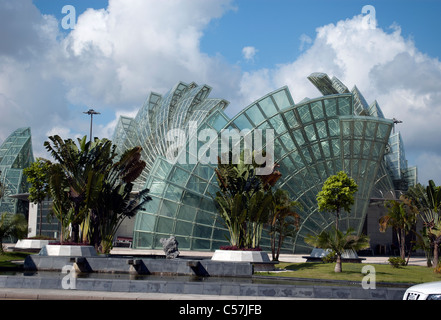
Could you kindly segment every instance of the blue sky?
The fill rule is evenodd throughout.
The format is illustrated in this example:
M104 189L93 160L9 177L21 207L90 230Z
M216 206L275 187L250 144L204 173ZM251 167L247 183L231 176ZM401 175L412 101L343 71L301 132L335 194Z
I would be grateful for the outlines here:
M438 16L441 12L441 1L437 0L295 0L238 0L234 2L236 9L227 13L219 19L214 20L204 31L204 35L201 42L201 50L209 54L220 54L227 59L229 63L235 64L242 59L241 51L244 45L259 47L259 55L252 66L242 66L243 68L270 67L275 64L287 62L300 53L300 40L302 33L314 38L316 28L331 23L346 19L361 13L361 9L366 5L374 5L379 27L387 29L395 23L400 25L404 37L412 37L421 51L435 57L440 57L441 49L441 41L434 40L435 30L441 30L441 20ZM65 5L74 5L78 16L89 8L99 9L106 8L109 0L32 0L42 13L53 15L60 21L64 16L61 12L61 8Z
M179 81L205 83L213 88L211 96L230 100L229 114L233 115L256 99L284 85L288 86L296 102L307 96L312 98L320 94L305 78L312 72L319 71L340 78L350 89L356 84L370 104L376 98L388 118L398 118L404 122L398 128L403 136L410 165L417 165L422 184L430 178L441 184L441 147L439 123L441 119L441 43L439 33L441 29L441 0L382 0L376 1L338 0L110 0L15 0L0 0L0 144L16 127L31 126L34 139L33 144L37 156L44 155L43 143L49 134L59 133L63 137L73 137L88 134L89 121L82 112L92 107L102 113L95 118L94 132L101 137L110 137L119 115L134 115L152 90L163 94ZM77 24L75 30L64 30L60 24L65 15L61 11L64 5L72 5L76 11ZM366 4L374 6L377 25L373 31L360 28L363 17L361 11Z

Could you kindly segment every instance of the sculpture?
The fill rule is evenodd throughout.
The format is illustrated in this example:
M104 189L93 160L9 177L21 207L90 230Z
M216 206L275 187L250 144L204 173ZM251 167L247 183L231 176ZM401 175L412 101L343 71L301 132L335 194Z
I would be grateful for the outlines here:
M178 249L178 242L174 236L170 236L170 238L164 238L160 239L160 243L163 245L163 249L165 253L166 257L166 259L173 259L178 257L180 253Z

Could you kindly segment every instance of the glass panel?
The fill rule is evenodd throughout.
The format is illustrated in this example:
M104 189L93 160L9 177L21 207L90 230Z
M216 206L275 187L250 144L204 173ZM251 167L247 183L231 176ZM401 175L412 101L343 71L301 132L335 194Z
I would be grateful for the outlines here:
M213 199L209 198L202 198L201 201L199 208L203 210L205 210L211 212L216 212L217 210Z
M246 129L250 129L250 131L253 127L253 126L246 117L245 114L243 114L237 118L234 122L239 129L241 130Z
M340 115L351 115L350 102L350 98L348 97L341 97L343 98L338 98L339 114Z
M210 166L199 163L194 170L194 172L193 173L202 178L206 180L209 180L213 174L214 172L213 168L210 167Z
M295 145L292 139L290 134L288 132L280 136L280 138L287 149L288 150L293 150L295 149Z
M296 130L291 132L293 133L293 134L296 141L299 146L301 146L305 144L305 141L302 133L301 130Z
M354 122L354 136L359 137L363 137L363 130L365 122Z
M343 142L344 150L344 155L345 157L349 157L351 155L350 140L346 140Z
M150 233L140 232L136 234L138 239L137 244L138 247L151 248L153 247L153 234Z
M313 116L315 120L323 119L324 117L323 109L322 107L322 103L321 101L317 101L312 103L311 104L311 109Z
M169 233L167 234L173 233L174 220L168 218L160 217L158 219L157 230L156 228L157 232L162 233Z
M259 101L258 103L263 111L266 115L268 117L269 117L277 113L277 110L271 98L272 97L268 97L263 100Z
M170 184L169 183L165 196L166 198L171 200L178 201L180 200L182 195L183 189Z
M203 211L199 210L197 213L195 222L199 224L212 225L214 224L214 216L210 213Z
M158 166L154 173L153 174L158 177L164 179L166 179L169 173L171 166L171 165L168 161L161 159L157 159L160 161Z
M338 136L340 132L340 128L339 121L338 119L329 119L328 122L328 126L330 134L330 136Z
M379 124L378 127L377 134L377 138L383 140L385 139L387 131L388 131L388 126L384 124Z
M316 126L318 133L319 138L322 139L326 138L328 134L327 135L326 123L325 121L321 121L316 123Z
M161 200L162 199L152 196L150 192L149 195L151 196L152 200L148 202L143 206L144 210L143 211L151 213L156 213L159 207Z
M193 243L192 248L194 250L209 250L210 248L210 241L208 240L197 239L193 239Z
M332 141L332 149L334 150L332 150L334 154L334 156L339 156L340 154L340 141L336 139L335 139L333 140Z
M207 186L207 182L193 175L192 174L188 182L187 187L188 188L195 191L200 193L204 193L206 186Z
M366 125L366 131L365 135L369 137L374 137L376 127L376 123L374 122L368 121Z
M321 156L320 148L318 143L311 145L311 149L316 160L318 160L322 159L322 154Z
M328 99L324 100L324 105L326 113L328 117L335 116L337 115L336 99Z
M251 120L256 126L260 124L265 118L262 114L260 110L258 109L257 105L255 105L251 107L246 113Z
M152 215L148 214L142 214L141 218L141 222L138 228L139 230L146 231L153 231L155 226L156 217Z
M212 231L212 227L209 226L195 225L193 231L193 235L194 237L207 238L211 238Z
M275 131L277 135L287 130L282 119L280 115L277 115L269 120Z
M284 114L289 127L292 128L294 128L298 126L299 125L297 121L297 119L294 112L293 111L289 111Z
M176 203L165 200L163 200L160 212L159 214L162 216L173 217L175 216L178 206Z
M162 196L162 194L166 185L166 183L165 182L160 180L154 179L152 182L151 186L149 188L150 191L149 194L150 195Z
M300 118L303 124L313 121L312 120L310 112L309 107L308 105L307 105L303 105L305 106L302 106L297 109L299 113Z
M371 141L365 140L364 143L363 152L363 156L368 157L370 155L371 149Z
M186 191L183 197L182 203L190 206L197 207L199 206L200 198L200 197L190 192Z
M290 158L288 157L287 157L282 160L282 166L284 166L287 172L292 173L294 173L295 169L295 168ZM287 177L285 176L284 178L286 179Z
M189 172L183 170L177 167L175 167L175 169L172 175L173 182L179 185L185 185L189 177Z
M290 106L290 103L288 98L287 93L285 90L281 90L273 95L273 97L276 102L279 109L281 110Z
M321 145L325 158L329 158L331 155L330 151L329 142L327 141L323 141L322 140Z
M305 165L298 151L295 151L291 153L291 157L293 160L298 169L300 169L304 167Z
M360 156L361 154L361 141L359 140L354 140L353 143L353 148L354 156ZM346 143L350 141L345 141L345 155L348 155L346 151Z
M189 222L179 221L179 219L176 223L175 233L178 235L189 236L192 234L193 224ZM179 246L181 246L181 244L179 241Z
M177 236L176 239L177 240L179 244L179 248L190 250L191 248L191 238L187 236L188 237L183 237Z
M179 210L177 217L179 219L187 221L194 221L196 210L195 208L183 205L182 205Z
M305 126L305 128L304 128L307 138L310 142L316 141L317 139L314 127L314 125L310 124L312 125Z
M302 152L305 158L307 163L310 164L312 164L312 158L308 149L309 148L304 148L303 147Z
M214 121L210 121L209 124L211 124L212 127L218 131L219 131L225 127L228 122L227 121L219 112L219 115L212 120Z

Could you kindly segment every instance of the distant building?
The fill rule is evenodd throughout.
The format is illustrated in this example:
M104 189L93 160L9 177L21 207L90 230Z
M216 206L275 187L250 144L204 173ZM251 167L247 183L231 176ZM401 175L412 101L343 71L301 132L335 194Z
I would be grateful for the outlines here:
M323 95L312 100L307 98L295 104L287 87L279 89L263 97L244 109L231 119L223 111L229 103L225 100L208 98L211 88L205 85L179 83L164 96L152 92L135 118L120 117L113 139L120 151L139 145L143 147L143 158L148 163L136 188L149 188L152 199L134 219L128 220L121 232L126 236L133 231L133 247L145 249L161 248L160 239L174 235L178 240L180 250L214 250L227 243L228 232L216 210L212 196L218 189L214 169L217 164L198 161L170 162L166 158L170 142L167 135L170 129L184 130L190 139L189 126L193 120L198 122L195 137L204 129L213 129L220 134L225 129L249 129L252 134L257 129L274 129L274 157L283 175L275 187L287 190L293 199L298 200L303 206L300 229L296 236L285 241L283 252L300 253L310 252L312 248L303 241L308 234L317 234L333 225L334 219L333 214L318 213L316 196L329 176L343 170L356 181L359 187L351 214L343 214L340 224L341 229L352 227L360 233L376 225L378 230L378 220L368 224L367 217L370 203L396 197L417 181L417 171L415 167L408 167L399 133L393 133L394 120L386 119L376 101L368 104L356 86L351 91L337 78L330 79L325 73L313 73L308 78ZM195 140L186 139L179 158L188 160L198 158L192 148ZM261 245L264 249L269 250L269 237L264 232ZM206 141L197 141L197 147L203 145Z
M393 127L400 121L385 118L377 101L368 104L356 86L351 91L337 78L329 78L325 73L313 73L308 78L323 96L312 99L306 98L295 104L287 87L283 87L259 99L230 119L224 111L228 104L226 100L209 98L211 88L205 85L179 83L165 95L151 93L135 118L120 117L112 140L120 154L128 148L140 145L143 149L142 157L148 164L136 183L135 191L149 187L152 200L132 219L126 219L117 232L117 236L133 239L132 247L142 249L162 249L160 239L175 235L181 250L215 250L228 243L228 232L218 214L212 197L219 189L214 171L218 163L201 161L199 150L207 145L207 141L198 139L205 129L213 129L217 136L210 146L221 156L222 152L221 133L229 129L249 130L248 135L269 128L274 134L274 159L282 176L275 187L287 190L292 198L302 204L300 229L295 237L286 239L282 253L309 253L312 248L303 241L307 235L319 233L335 225L333 214L318 212L316 196L329 176L343 170L356 181L359 187L351 213L342 215L339 226L343 229L351 227L359 233L367 233L371 239L371 247L376 254L393 254L394 232L378 233L378 219L385 214L384 200L397 198L411 186L417 184L417 168L408 166L400 133ZM39 221L38 204L26 204L28 187L22 172L33 160L30 128L16 130L0 147L1 182L5 187L5 195L0 201L0 212L29 213L29 236L38 234ZM51 201L43 201L43 234L58 237L59 222L46 219L51 209ZM177 142L179 147L174 155L178 161L169 161L170 145ZM270 250L269 237L264 231L261 243L263 250ZM176 132L185 133L173 141L169 132L173 136ZM269 141L265 140L261 147L266 148ZM247 138L244 134L240 139L241 143Z
M26 196L20 195L28 192L29 186L23 174L23 169L27 168L34 161L32 145L31 132L30 128L20 128L15 131L4 141L0 147L0 182L4 189L3 195L0 199L0 213L6 212L15 214L20 213L28 217L28 204Z

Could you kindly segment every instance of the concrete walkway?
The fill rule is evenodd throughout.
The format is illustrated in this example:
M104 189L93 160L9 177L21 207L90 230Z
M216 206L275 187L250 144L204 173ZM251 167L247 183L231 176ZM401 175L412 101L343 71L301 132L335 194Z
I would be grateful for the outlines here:
M144 250L140 249L120 248L114 248L111 252L111 254L130 255L160 255L164 254L162 250ZM283 262L301 263L307 261L303 257L308 255L306 254L280 254L280 261ZM369 264L388 264L389 256L362 256L362 258L366 259L362 261L362 263ZM181 251L180 256L184 257L189 256L206 257L210 259L214 252L193 251ZM426 261L425 257L411 257L409 261L409 265L413 265L426 266Z
M125 292L114 292L92 291L70 290L42 289L5 288L0 288L0 300L189 300L193 301L216 300L228 300L237 301L246 300L250 301L271 300L311 300L311 298L287 297L244 296L228 295L182 294L160 293Z

